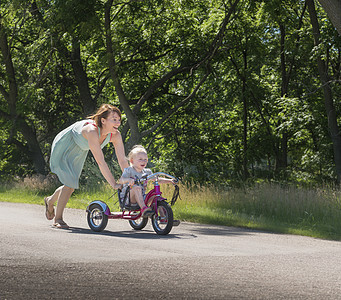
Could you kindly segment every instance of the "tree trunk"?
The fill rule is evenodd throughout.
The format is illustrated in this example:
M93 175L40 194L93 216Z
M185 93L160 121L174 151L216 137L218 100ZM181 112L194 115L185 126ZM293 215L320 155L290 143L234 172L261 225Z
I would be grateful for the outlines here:
M18 120L17 124L26 141L27 141L28 151L27 155L32 159L34 166L35 171L40 174L46 175L47 173L45 160L35 133L32 129L23 118L19 117L18 116Z
M281 72L282 81L281 88L281 97L284 97L288 92L288 88L289 80L287 70L285 51L285 39L286 35L285 26L282 24L279 25L280 29L281 36L280 43L280 50ZM288 165L287 161L288 161L287 155L288 139L288 135L286 130L285 128L282 134L280 144L278 145L279 147L278 155L277 159L276 168L278 171L286 169Z
M242 79L242 90L243 110L243 176L245 181L249 176L248 167L248 154L247 156L248 148L248 141L247 137L248 133L248 106L246 94L246 80L247 66L248 68L247 61L247 51L246 49L243 53L244 67L244 75Z
M18 91L14 67L10 50L5 29L2 24L1 15L0 16L0 47L3 58L6 71L5 75L8 83L7 101L10 115L14 118L16 115L16 106L18 94Z
M341 35L341 1L339 0L319 0L320 3L326 12L332 23L337 30L340 35Z
M126 114L130 129L131 135L128 142L126 144L126 148L128 149L135 144L139 143L141 139L141 134L139 130L138 123L138 118L136 114L132 111L129 105L128 100L124 92L120 81L117 72L117 65L115 59L111 36L111 18L110 13L113 2L113 0L108 0L105 4L105 36L107 56L108 63L109 67L109 71L114 84L114 86L120 102ZM123 136L123 140L125 140L125 136Z
M340 184L341 182L341 137L338 126L336 113L333 101L332 91L329 84L329 80L327 72L327 67L323 60L318 55L317 59L318 69L321 81L323 85L324 98L324 102L327 116L331 138L333 145L334 157L337 179L337 183ZM314 3L313 0L307 0L308 8L312 25L313 31L314 43L317 47L320 43L320 33L319 26Z
M79 92L84 114L88 115L94 112L96 108L96 104L91 95L88 83L88 80L86 72L85 72L81 61L80 48L79 44L74 42L73 46L70 60L75 76Z
M9 114L2 112L1 116L6 118L8 120L13 121L13 133L17 130L23 134L24 138L27 142L28 148L28 153L26 153L32 161L34 165L35 171L42 174L46 174L45 163L44 158L39 145L36 135L34 131L21 116L19 116L16 109L16 105L18 98L18 89L16 79L15 72L10 49L5 31L5 28L3 28L0 15L0 49L3 57L4 63L6 70L6 74L8 85L8 93L5 87L1 86L1 90L3 95L7 102L8 106ZM9 142L13 141L13 144L16 144L14 138L10 136Z

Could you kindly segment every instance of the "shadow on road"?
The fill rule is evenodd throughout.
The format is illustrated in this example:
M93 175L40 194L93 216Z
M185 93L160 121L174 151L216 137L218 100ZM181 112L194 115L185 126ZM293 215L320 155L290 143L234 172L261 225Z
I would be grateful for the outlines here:
M192 230L194 233L203 235L222 236L230 236L251 235L253 232L251 230L239 228L227 227L221 227L215 226L213 227L209 225L207 226L200 224L202 225L199 225L193 229Z
M251 235L256 231L246 229L220 226L222 227L208 225L206 226L202 224L198 224L189 229L190 233L170 233L167 235L158 235L152 230L144 229L141 231L132 230L118 231L111 231L105 230L101 232L95 232L88 228L70 227L67 232L79 234L99 235L117 237L127 238L146 239L150 239L154 240L161 239L188 239L197 238L197 235L225 236L234 236L247 235Z
M196 238L197 236L193 234L188 234L184 233L176 234L169 233L168 235L159 235L157 234L152 230L145 229L142 231L129 230L125 231L117 231L117 232L105 230L101 232L95 232L90 229L84 228L75 227L71 227L67 230L67 232L79 234L97 235L117 237L124 238L149 239L155 240L160 239L187 239Z

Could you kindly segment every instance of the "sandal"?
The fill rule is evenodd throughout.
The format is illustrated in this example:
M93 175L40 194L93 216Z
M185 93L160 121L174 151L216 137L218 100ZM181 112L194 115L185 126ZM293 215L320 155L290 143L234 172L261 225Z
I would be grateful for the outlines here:
M141 216L144 218L146 218L150 216L154 215L155 212L149 207L146 206L142 208L141 211Z
M53 225L55 227L59 229L69 229L69 227L62 219L58 219L58 221L57 219Z
M55 216L55 214L54 207L52 211L49 211L48 207L47 198L48 197L44 198L45 208L46 208L45 213L45 215L48 220L52 220Z

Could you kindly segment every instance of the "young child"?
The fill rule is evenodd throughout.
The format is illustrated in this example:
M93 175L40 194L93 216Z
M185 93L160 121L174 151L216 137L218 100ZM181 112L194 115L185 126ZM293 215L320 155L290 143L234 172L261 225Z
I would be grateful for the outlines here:
M123 184L127 183L131 186L130 193L130 201L132 205L137 203L141 209L142 217L146 217L150 216L154 214L154 212L151 208L146 206L144 202L146 186L146 182L143 186L134 185L135 179L137 176L140 180L144 175L151 175L152 171L146 168L148 161L148 157L146 149L140 145L135 145L132 149L128 155L130 166L124 169L123 173L118 183ZM172 183L172 179L160 178L158 183Z

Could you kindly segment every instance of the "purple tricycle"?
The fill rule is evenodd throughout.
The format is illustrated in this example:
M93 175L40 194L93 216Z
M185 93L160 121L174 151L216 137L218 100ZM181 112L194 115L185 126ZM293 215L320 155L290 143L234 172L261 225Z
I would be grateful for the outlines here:
M169 233L173 226L179 225L179 221L173 219L173 212L171 206L175 204L179 195L178 179L168 174L162 172L158 172L135 180L135 184L143 184L149 180L154 180L153 185L155 186L146 195L144 200L145 204L153 209L154 213L150 218L155 232L160 235L165 235ZM129 201L129 193L130 187L127 185L123 197L119 189L118 195L121 212L111 212L108 205L104 202L100 200L96 200L90 203L87 208L87 219L89 227L94 231L99 232L104 230L107 225L108 219L127 219L132 228L136 230L141 230L148 224L148 218L142 218L140 208L136 206L131 205ZM167 203L165 198L161 196L162 194L158 180L160 176L172 179L174 183L174 192L170 204Z

